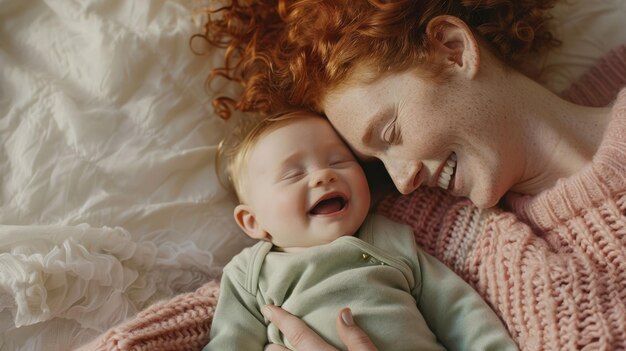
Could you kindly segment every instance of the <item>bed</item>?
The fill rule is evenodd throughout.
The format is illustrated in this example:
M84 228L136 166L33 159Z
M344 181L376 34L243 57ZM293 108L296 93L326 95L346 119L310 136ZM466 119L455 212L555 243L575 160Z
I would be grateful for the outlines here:
M233 195L224 189L217 178L214 159L217 144L233 125L215 117L210 102L213 94L235 88L228 85L205 87L205 77L220 53L198 56L189 49L189 37L199 29L200 21L193 10L209 4L191 0L159 0L143 1L105 0L60 1L0 0L0 350L64 350L79 346L160 299L193 290L210 279L219 278L222 265L251 241L232 222ZM626 16L626 0L586 1L565 0L553 10L555 33L563 42L562 47L536 60L540 81L559 94L610 50L626 42L623 20Z

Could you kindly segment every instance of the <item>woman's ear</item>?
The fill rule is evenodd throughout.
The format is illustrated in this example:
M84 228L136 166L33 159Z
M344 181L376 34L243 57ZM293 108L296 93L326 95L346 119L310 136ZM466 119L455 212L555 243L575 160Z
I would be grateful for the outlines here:
M243 231L249 236L254 239L261 240L271 240L271 236L265 231L261 228L256 218L254 211L247 205L243 204L240 204L235 207L234 212L234 217L236 222Z
M426 34L437 60L449 66L456 72L461 74L470 79L474 78L480 69L480 50L475 37L471 29L467 26L465 22L455 16L442 15L431 19L427 25Z

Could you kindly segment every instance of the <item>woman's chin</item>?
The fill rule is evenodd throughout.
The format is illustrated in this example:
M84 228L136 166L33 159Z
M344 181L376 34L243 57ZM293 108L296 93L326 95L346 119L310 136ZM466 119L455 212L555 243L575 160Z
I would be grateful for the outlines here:
M479 208L484 209L493 207L497 205L503 195L498 192L492 191L494 192L488 192L484 191L478 192L479 191L470 193L469 199L472 203Z
M496 202L478 202L470 199L474 205L480 209L485 209L493 207L498 203Z

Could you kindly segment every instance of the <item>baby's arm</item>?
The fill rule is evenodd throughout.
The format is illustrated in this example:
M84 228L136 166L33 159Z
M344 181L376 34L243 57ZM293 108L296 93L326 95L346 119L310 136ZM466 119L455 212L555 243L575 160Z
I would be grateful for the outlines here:
M474 289L470 286L445 265L419 248L417 249L419 268L415 270L417 286L414 292L418 307L430 328L445 347L449 350L517 350L518 348L495 313Z
M211 328L209 344L202 351L216 350L220 351L227 350L262 350L268 342L267 335L267 328L254 295L247 291L239 282L241 281L236 277L243 272L234 269L229 269L227 265L221 280L221 288L217 305Z

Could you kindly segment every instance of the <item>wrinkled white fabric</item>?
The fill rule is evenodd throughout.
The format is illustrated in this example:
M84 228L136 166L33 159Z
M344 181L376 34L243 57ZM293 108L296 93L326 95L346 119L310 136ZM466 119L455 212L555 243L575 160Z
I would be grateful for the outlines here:
M193 9L202 5L195 0L46 0L0 0L0 350L66 350L81 344L132 315L156 299L191 290L218 274L220 269L234 254L250 243L232 221L233 197L221 188L215 174L214 158L217 144L230 126L214 117L204 82L212 62L220 56L195 57L189 49L189 38L198 28L192 17ZM566 0L555 10L556 28L565 45L543 59L543 81L556 92L565 88L616 43L626 43L626 31L621 30L625 0ZM212 86L221 91L227 87Z
M249 242L232 221L233 197L220 186L215 174L214 161L216 145L230 126L214 117L204 82L210 66L209 58L194 56L189 47L189 38L197 29L191 15L196 2L181 0L128 1L122 0L0 1L0 350L65 350L81 344L156 300L191 290L219 274L222 265Z
M5 291L14 291L14 301L7 299L0 303L0 307L15 309L15 327L35 324L49 319L52 315L73 319L90 328L107 328L120 311L136 310L132 303L142 303L185 290L190 286L198 286L216 271L212 266L212 256L209 252L198 249L194 243L188 241L181 244L165 242L158 246L149 241L134 242L128 233L120 228L89 228L86 224L73 227L61 226L3 226L2 247L8 251L0 255L0 266L4 268L0 273L0 288ZM89 317L91 313L98 314L100 321ZM162 281L168 282L168 286L156 287ZM131 299L123 299L122 292Z

